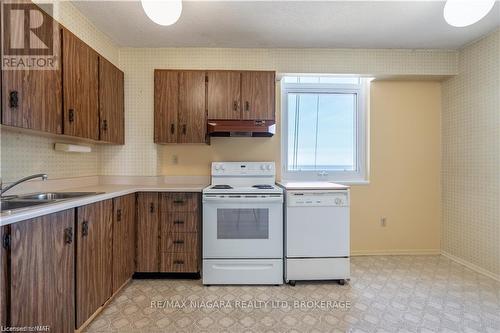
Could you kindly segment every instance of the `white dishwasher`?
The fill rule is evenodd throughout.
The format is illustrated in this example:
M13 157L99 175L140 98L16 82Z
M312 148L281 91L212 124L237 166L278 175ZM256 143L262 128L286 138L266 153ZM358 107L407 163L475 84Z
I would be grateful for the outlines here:
M349 189L340 190L287 190L286 194L285 223L285 281L293 286L297 280L338 280L340 284L344 284L350 277L350 224Z

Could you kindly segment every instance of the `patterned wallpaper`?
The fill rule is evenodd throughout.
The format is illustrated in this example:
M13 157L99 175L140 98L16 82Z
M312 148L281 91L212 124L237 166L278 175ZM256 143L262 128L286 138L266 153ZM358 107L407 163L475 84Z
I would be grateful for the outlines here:
M53 143L67 140L54 139L34 134L16 133L4 128L1 132L1 174L3 182L9 182L30 174L41 172L47 172L50 178L59 178L95 175L99 174L100 146L92 145L93 153L85 154L76 154L57 152L53 150ZM119 54L118 49L110 39L98 30L68 1L59 1L54 4L54 16L57 20L113 63L118 64Z
M500 29L485 38L470 45L460 52L459 61L459 75L443 82L442 141L442 247L443 251L500 277Z
M409 50L321 49L241 49L185 48L141 49L125 48L120 50L120 66L125 72L126 147L101 147L101 173L107 175L115 174L124 175L155 175L165 173L165 153L173 146L157 146L152 142L153 134L153 69L158 68L211 69L248 69L275 70L281 73L358 73L362 74L402 76L424 75L447 76L457 74L457 51ZM261 144L261 150L271 155L275 150L273 143Z

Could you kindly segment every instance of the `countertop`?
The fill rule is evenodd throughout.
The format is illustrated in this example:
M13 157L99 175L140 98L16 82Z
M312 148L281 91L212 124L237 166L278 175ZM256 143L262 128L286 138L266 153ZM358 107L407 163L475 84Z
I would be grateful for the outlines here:
M53 213L60 211L77 207L112 198L138 192L200 192L209 184L172 184L150 185L113 185L104 184L100 185L96 185L83 187L69 188L62 190L56 192L104 192L101 194L88 196L72 199L63 200L48 204L44 204L21 209L10 212L3 212L0 216L0 226L6 225L25 220Z
M349 186L334 183L330 182L310 182L288 181L282 181L277 183L287 190L346 190L350 188Z

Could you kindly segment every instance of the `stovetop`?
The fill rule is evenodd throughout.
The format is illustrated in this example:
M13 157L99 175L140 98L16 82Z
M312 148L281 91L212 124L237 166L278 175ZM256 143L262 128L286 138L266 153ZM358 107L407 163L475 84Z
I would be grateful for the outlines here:
M267 184L259 184L251 186L234 186L222 184L215 185L210 185L203 190L203 193L207 193L214 194L214 193L221 194L233 194L237 193L242 194L246 193L261 194L279 194L283 193L283 189L275 185Z

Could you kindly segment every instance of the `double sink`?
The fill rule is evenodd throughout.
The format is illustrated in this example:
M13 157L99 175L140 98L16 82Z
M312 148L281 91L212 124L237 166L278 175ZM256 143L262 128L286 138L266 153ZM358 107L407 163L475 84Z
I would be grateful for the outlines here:
M104 192L46 192L42 193L38 193L16 196L9 196L1 199L0 203L1 205L1 212L10 211L19 209L30 208L34 206L53 203L65 200L78 198L88 196L101 194Z

